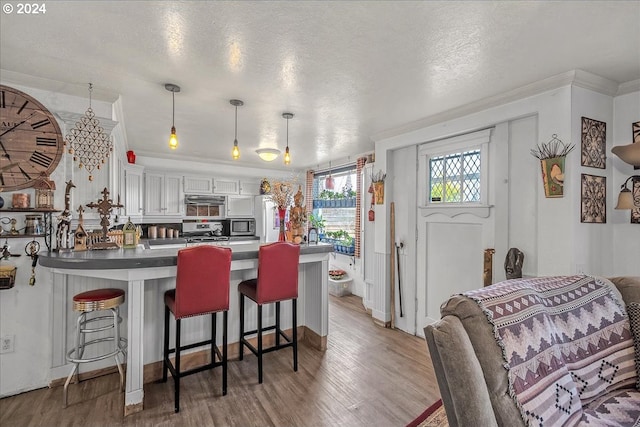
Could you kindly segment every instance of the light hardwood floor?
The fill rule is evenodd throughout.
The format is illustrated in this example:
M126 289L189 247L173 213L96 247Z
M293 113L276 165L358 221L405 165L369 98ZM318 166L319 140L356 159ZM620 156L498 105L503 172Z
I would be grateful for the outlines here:
M173 413L173 382L145 384L145 411L122 418L123 394L117 391L118 375L113 374L69 385L69 408L62 409L62 387L46 388L0 399L0 427L27 426L383 426L405 426L440 397L425 341L397 330L384 329L374 325L370 316L366 314L358 297L348 296L338 298L330 296L328 350L321 352L299 344L299 370L293 373L291 351L285 350L269 353L264 358L265 377L262 385L257 383L257 364L254 356L246 356L243 361L229 361L228 396L221 395L221 368L186 377L181 380L181 412Z

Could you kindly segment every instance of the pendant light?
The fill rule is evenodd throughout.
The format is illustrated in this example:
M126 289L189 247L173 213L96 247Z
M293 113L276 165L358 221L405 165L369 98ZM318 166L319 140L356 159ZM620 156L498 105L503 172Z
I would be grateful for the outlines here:
M229 101L231 105L235 106L235 133L234 144L232 152L232 158L235 160L239 159L240 155L240 152L238 147L237 134L237 110L238 106L242 106L244 104L242 100L233 99Z
M325 188L331 190L335 189L334 188L334 179L332 178L331 171L331 160L330 163L330 168L329 175L325 180Z
M172 149L176 149L178 145L178 141L174 122L175 120L175 93L181 91L180 87L174 84L168 83L165 85L165 89L172 92L172 124L170 137L169 142L169 147Z
M293 118L294 114L290 113L283 113L281 116L287 120L287 131L286 148L284 158L284 163L285 165L289 165L291 160L290 155L290 153L288 143L288 138L289 128L288 123L291 118Z

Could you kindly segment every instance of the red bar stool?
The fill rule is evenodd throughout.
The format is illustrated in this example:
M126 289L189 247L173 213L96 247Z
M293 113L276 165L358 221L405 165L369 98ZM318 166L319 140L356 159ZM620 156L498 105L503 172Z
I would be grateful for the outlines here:
M227 395L227 326L229 303L230 272L232 252L230 248L202 245L179 250L177 260L176 288L165 293L164 339L163 382L167 381L167 370L171 371L175 387L175 413L179 412L180 378L195 373L221 366L223 370L222 390L223 395ZM211 338L194 344L181 345L180 338L182 318L211 314ZM185 371L180 370L180 351L210 345L210 363ZM222 353L216 344L216 314L223 311L223 332ZM175 348L169 349L169 322L170 312L173 313L176 323ZM170 353L175 353L175 366L169 358Z
M258 358L258 371L259 383L263 383L262 354L288 347L293 347L293 370L297 372L297 312L298 278L300 246L285 242L278 242L261 246L259 250L258 269L258 278L241 282L238 287L240 295L240 349L239 359L243 361L244 345ZM244 331L244 300L245 296L257 303L257 330ZM292 337L288 337L280 328L280 301L292 300ZM262 328L262 310L263 304L275 303L276 309L275 325ZM263 331L275 330L275 344L268 348L263 348ZM257 333L257 348L252 345L245 337ZM280 343L280 337L284 338L285 343Z
M123 363L126 358L126 349L127 341L124 337L120 337L119 328L122 319L119 315L119 307L125 300L124 290L112 288L87 291L73 296L73 309L80 313L77 319L75 345L67 354L67 361L74 364L72 369L64 385L63 396L64 407L67 408L68 387L74 374L76 374L76 382L79 382L79 364L102 360L110 357L114 357L120 376L120 390L124 390L124 372L118 356L123 356ZM98 344L104 342L113 342L113 350L91 357L84 357L86 347ZM113 336L107 337L102 337L86 341L86 334L98 333L110 329L114 330ZM87 313L109 310L110 314L101 315L87 319Z

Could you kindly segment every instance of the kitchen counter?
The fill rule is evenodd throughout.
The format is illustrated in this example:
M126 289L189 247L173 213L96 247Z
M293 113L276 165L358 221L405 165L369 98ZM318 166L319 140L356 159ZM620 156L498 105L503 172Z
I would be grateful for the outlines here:
M77 252L46 252L39 255L39 264L49 269L53 277L54 313L52 321L52 331L59 331L66 336L73 336L75 325L67 321L69 306L68 298L75 292L99 287L124 286L126 293L126 315L121 312L123 323L127 325L127 368L124 407L125 415L143 410L144 394L145 363L154 364L160 362L162 344L156 332L162 328L163 292L175 286L177 251L183 247L181 242L169 242L165 247L156 246L152 249L140 245L134 249L100 250ZM301 245L299 271L298 326L302 333L298 336L312 346L321 351L326 349L328 332L328 283L329 253L334 251L332 245L319 243L311 245ZM232 250L230 307L229 314L229 345L239 341L239 334L235 327L239 321L237 286L242 280L255 276L257 272L260 241L244 241L228 245ZM65 377L71 368L65 358L68 338L53 340L51 375L52 380ZM206 334L201 326L190 332L196 334ZM282 319L287 319L286 311L292 309L285 305ZM256 308L250 306L245 308L248 313Z
M99 250L76 252L46 252L39 255L39 264L45 267L67 269L103 269L107 270L116 269L151 268L173 266L177 265L177 252L182 246L186 247L186 240L183 244L177 241L185 239L164 239L167 243L150 249L140 245L134 249ZM241 245L228 244L232 251L232 261L241 260L257 259L259 247L263 244L257 241L245 242ZM311 254L319 254L333 252L333 245L322 243L308 245L301 245L301 256ZM169 240L175 242L170 244Z

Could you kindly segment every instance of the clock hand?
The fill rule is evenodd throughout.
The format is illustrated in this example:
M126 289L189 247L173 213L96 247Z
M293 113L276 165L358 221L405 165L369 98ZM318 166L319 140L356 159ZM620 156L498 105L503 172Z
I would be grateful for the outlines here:
M20 164L18 163L10 163L9 165L1 167L0 169L0 173L1 172L5 170L9 169L15 166L16 165Z
M35 113L35 111L30 114L30 115L20 122L16 124L2 133L0 136L1 137L10 132L14 130L18 127L20 126L30 119Z
M0 146L4 152L7 159L7 160L11 161L10 155L9 154L4 146L4 145L0 139Z

